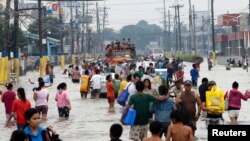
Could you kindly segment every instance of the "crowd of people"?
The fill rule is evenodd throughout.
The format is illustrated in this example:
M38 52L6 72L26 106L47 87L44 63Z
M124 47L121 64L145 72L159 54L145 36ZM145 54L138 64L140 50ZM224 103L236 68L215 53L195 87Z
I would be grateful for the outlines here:
M243 58L237 62L236 62L234 58L230 58L226 60L227 64L226 65L226 70L229 70L233 67L241 67L248 72L249 63L248 62L248 58L244 56L245 57L241 57Z
M200 70L200 62L194 62L190 71L191 80L184 80L184 70L185 66L182 60L174 59L170 62L168 58L156 63L149 63L149 66L144 66L143 62L139 67L130 62L125 62L119 65L119 69L100 63L96 63L83 61L80 65L70 66L62 72L62 75L71 79L73 83L79 83L79 93L81 98L88 98L89 93L91 99L99 99L102 85L102 75L106 77L107 102L109 106L108 112L112 113L115 112L115 102L122 92L127 89L129 94L126 104L123 108L122 116L120 124L113 124L110 129L110 135L111 141L119 141L123 131L122 124L127 124L123 121L130 107L136 111L136 116L134 121L134 125L131 126L129 139L136 141L142 140L145 141L160 141L164 136L167 141L186 141L195 139L196 123L202 114L206 113L206 121L207 125L219 125L224 123L223 112L208 107L206 103L207 101L206 92L211 91L216 86L216 82L202 77L202 84L198 86L198 81ZM12 133L10 141L24 141L29 139L33 141L48 140L56 141L61 140L55 130L52 126L45 128L40 125L41 121L46 121L48 109L49 92L47 88L51 86L54 77L53 66L47 65L46 72L51 84L48 86L43 78L39 78L37 83L29 81L33 84L37 84L38 87L33 88L35 105L31 105L31 102L26 98L25 89L21 87L15 91L11 83L5 84L6 91L1 92L1 99L5 106L6 120L6 127L10 126L13 117L16 122L17 130ZM229 104L228 113L231 120L231 124L237 124L237 121L241 107L241 99L246 100L250 97L250 92L247 90L244 94L238 90L239 84L235 81L232 85L232 89L226 92L224 98L229 100ZM55 100L57 104L59 119L68 119L72 108L66 83L62 82L57 87L57 92L55 96ZM166 76L156 71L160 62L163 62L161 68L166 69ZM148 128L153 136L147 137ZM193 90L198 88L198 92Z

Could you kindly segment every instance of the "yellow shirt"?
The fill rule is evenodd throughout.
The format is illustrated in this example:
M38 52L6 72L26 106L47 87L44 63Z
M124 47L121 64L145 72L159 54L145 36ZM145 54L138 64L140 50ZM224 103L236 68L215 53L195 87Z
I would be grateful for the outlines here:
M127 81L123 80L122 81L120 84L119 90L118 93L118 97L120 95L128 83Z
M89 80L89 76L87 75L82 75L80 79L81 79L81 83L80 90L82 92L87 92L88 90Z

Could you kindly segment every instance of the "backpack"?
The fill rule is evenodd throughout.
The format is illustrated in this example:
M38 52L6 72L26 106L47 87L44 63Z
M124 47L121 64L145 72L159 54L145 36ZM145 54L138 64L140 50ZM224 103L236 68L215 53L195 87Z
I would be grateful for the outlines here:
M128 88L129 88L132 83L133 82L131 82L126 89L124 89L120 95L119 95L117 99L117 103L121 105L121 106L125 106L127 100L129 96Z

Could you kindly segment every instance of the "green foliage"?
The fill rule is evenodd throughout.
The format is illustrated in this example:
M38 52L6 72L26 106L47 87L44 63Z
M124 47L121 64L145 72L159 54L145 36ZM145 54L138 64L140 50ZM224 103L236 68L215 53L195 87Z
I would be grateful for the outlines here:
M4 21L3 17L0 16L0 51L2 47L3 49L3 40L4 38L3 39L4 35L4 27L3 29L4 24L3 26Z
M183 61L190 62L196 62L194 61L198 58L202 59L200 60L203 61L203 57L199 55L195 54L177 54L176 53L175 58L179 58L183 60Z
M103 40L110 41L114 41L115 40L120 39L120 35L113 30L115 29L109 28L105 28L104 31L104 37L105 39Z
M120 31L120 37L123 38L127 39L130 38L132 42L135 42L137 48L145 48L147 44L151 41L156 41L158 37L162 36L162 31L160 27L158 25L154 24L148 24L148 22L141 20L135 25L130 25L122 27L122 28Z
M0 15L0 51L3 47L4 43L4 17L1 17ZM19 28L18 31L18 36L17 47L21 47L22 48L25 44L26 46L27 41L26 43L26 39L24 35L22 30ZM13 25L10 25L9 33L10 37L9 41L10 40L11 43L13 41L12 34L14 27L13 29Z
M56 39L60 39L60 34L63 30L60 26L59 27L60 23L58 19L59 18L53 17L48 17L44 20L46 21L44 27L46 27L46 31L44 28L43 31L45 35L46 33L48 37L51 37ZM36 20L31 24L29 26L28 31L33 34L38 34L38 21Z

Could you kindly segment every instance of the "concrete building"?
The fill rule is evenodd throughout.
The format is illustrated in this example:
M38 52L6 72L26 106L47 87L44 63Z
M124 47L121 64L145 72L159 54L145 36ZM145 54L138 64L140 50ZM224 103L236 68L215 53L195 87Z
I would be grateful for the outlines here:
M222 55L229 56L245 56L250 54L250 38L249 21L249 17L248 13L239 13L234 14L228 14L220 15L218 18L218 26L224 27L228 33L219 35L215 36L216 48L221 50Z

